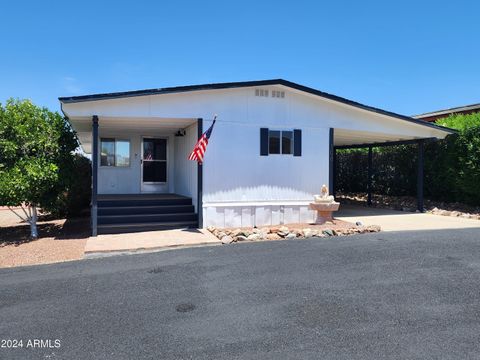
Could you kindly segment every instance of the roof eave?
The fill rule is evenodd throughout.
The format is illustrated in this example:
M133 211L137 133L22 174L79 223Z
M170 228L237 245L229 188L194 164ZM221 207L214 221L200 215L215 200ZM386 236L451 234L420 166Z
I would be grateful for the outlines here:
M396 118L450 133L457 133L456 130L427 122L422 120L388 111L366 105L344 98L302 85L282 79L271 79L269 80L263 80L239 82L217 83L174 87L140 90L132 91L109 93L87 95L67 97L59 97L59 101L63 104L124 98L142 96L179 93L192 91L213 90L220 90L234 88L275 85L281 85L304 92L328 99L357 108L383 115Z

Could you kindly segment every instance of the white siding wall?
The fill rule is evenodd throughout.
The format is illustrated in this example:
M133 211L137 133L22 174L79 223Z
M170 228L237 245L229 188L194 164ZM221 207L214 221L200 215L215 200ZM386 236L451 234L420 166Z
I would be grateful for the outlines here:
M181 195L191 197L196 210L197 210L197 167L196 162L187 159L197 140L197 123L186 128L186 134L182 137L175 137L175 165L174 163L175 181L174 192Z
M285 98L255 97L255 88L209 90L67 104L63 106L69 115L91 119L92 113L104 117L124 117L125 120L132 116L161 121L161 119L191 119L204 118L204 130L210 126L213 114L218 114L218 120L205 156L203 177L203 225L244 226L306 221L313 218L313 213L306 207L314 194L319 192L322 184L328 184L329 128L368 131L403 136L429 137L438 135L438 131L404 121L344 105L279 86L263 87L271 92L273 89L285 91ZM260 155L260 127L279 129L302 129L302 157L275 155L264 157ZM184 157L194 144L176 144L177 160L182 159L176 171L175 190L185 194L192 192L196 178L188 174ZM130 185L122 190L134 192L139 186L133 175L122 174L122 170L115 170L119 176L132 176ZM111 189L108 184L100 184L100 193ZM112 181L105 178L107 169L99 174L100 181Z

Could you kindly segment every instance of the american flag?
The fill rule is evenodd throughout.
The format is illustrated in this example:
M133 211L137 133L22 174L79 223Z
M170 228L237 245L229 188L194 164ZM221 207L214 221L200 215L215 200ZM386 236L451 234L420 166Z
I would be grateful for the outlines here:
M207 131L203 133L201 137L198 141L190 154L188 159L196 161L200 164L204 163L203 162L204 154L205 154L209 139L216 121L216 116L215 116L212 124L208 129Z

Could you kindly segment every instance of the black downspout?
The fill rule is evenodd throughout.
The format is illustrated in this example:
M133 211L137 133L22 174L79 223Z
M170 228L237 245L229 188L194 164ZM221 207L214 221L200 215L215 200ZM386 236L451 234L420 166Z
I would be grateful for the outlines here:
M417 208L420 212L424 212L424 141L419 139L418 144L418 154L417 185Z
M98 176L98 116L93 114L92 121L92 177L91 212L91 218L92 236L97 236L97 208Z
M203 165L197 162L197 203L198 225L199 228L203 228L203 203L202 199L203 195ZM198 117L197 122L197 140L199 140L203 133L203 119Z
M329 133L329 184L328 186L331 193L334 188L334 128L330 128Z
M370 206L372 205L372 179L373 171L372 167L373 161L373 151L372 146L368 146L368 169L367 190L367 205Z

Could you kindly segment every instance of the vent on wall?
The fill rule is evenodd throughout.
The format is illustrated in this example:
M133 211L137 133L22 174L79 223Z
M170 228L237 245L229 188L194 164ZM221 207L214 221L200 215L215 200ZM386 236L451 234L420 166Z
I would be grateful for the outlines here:
M265 97L269 97L270 91L266 89L255 89L255 96ZM271 90L271 97L274 98L284 98L285 96L285 91Z
M280 91L272 90L272 97L280 98L284 98L285 97L285 93L284 91Z
M255 89L255 96L268 97L269 95L269 90L263 89Z

